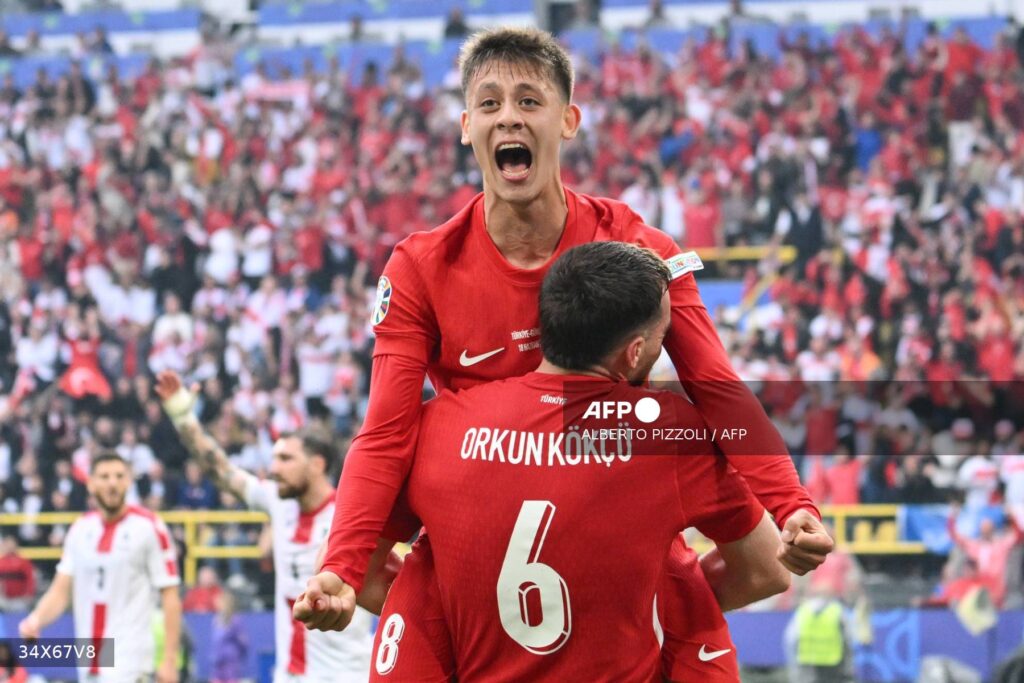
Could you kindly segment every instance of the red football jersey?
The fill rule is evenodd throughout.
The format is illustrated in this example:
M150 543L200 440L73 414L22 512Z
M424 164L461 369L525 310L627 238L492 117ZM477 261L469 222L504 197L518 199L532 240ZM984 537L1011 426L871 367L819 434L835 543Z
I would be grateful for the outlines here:
M446 392L424 406L415 460L408 482L409 501L430 535L441 598L461 680L600 681L659 680L660 640L655 615L655 594L670 545L681 530L692 525L719 543L733 542L751 532L765 511L751 495L744 481L715 450L704 422L688 400L670 392L646 390L603 378L535 373L458 392ZM645 438L593 440L598 422L581 417L593 405L636 403L648 396L660 405L660 417L648 425L633 419L631 426L645 428ZM659 427L678 436L686 434L685 440L652 439ZM621 423L607 420L601 427L615 427ZM398 641L396 656L401 659L402 643Z
M424 372L438 390L466 388L482 382L522 375L535 369L540 363L538 302L540 286L550 264L571 247L593 241L623 241L649 247L666 259L675 258L671 287L672 323L665 344L683 385L706 423L713 429L733 428L739 415L748 433L745 440L722 441L718 444L780 525L799 508L818 512L798 478L781 437L752 393L739 381L702 302L688 261L668 235L647 225L624 203L565 191L568 211L564 233L547 266L531 270L518 269L506 261L487 234L482 193L450 220L433 231L413 234L397 245L380 280L374 317L376 340L368 410L364 424L346 457L324 567L358 589L412 462L413 446L408 436L417 425ZM396 525L389 537L401 539L408 526Z

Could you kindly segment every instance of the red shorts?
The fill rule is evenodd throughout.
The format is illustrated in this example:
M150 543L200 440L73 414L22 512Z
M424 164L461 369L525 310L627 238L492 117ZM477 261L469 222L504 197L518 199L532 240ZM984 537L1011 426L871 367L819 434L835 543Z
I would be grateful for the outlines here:
M740 680L736 650L729 633L728 626L711 588L701 570L697 553L686 545L680 534L672 545L666 565L666 572L657 591L658 618L664 632L662 652L662 673L668 680L686 683L693 681L704 683L735 683Z
M436 581L432 553L427 536L423 534L416 542L391 586L382 611L374 640L372 665L369 680L384 683L411 682L440 683L452 680L455 672L454 654Z

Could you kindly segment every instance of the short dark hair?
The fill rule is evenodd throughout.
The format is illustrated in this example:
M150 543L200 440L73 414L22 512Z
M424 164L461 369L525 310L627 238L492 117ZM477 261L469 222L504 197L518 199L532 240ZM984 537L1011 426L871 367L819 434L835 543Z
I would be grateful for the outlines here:
M572 100L574 73L571 60L567 52L550 33L535 28L502 27L480 31L469 38L461 47L459 59L463 96L467 95L470 82L477 72L491 63L498 62L537 69L554 82L567 103Z
M321 457L325 462L325 472L330 474L333 470L338 459L334 439L327 431L317 426L306 426L297 430L285 431L279 434L279 439L294 438L299 440L302 448L306 455Z
M542 284L540 302L541 349L546 360L560 367L571 370L584 370L604 361L607 355L630 336L639 333L658 319L663 296L671 280L670 271L662 259L652 251L622 242L595 242L574 247L561 256L551 267Z
M94 473L96 469L101 463L111 461L116 461L121 463L130 468L130 463L115 451L103 450L93 457L90 463L90 474Z

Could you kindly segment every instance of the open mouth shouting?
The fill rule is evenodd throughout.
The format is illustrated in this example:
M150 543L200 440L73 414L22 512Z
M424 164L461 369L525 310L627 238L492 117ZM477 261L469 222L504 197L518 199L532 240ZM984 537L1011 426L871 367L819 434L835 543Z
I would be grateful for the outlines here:
M506 142L498 145L495 151L495 160L500 173L503 178L512 182L522 182L529 176L532 165L533 156L531 150L524 144L520 142Z

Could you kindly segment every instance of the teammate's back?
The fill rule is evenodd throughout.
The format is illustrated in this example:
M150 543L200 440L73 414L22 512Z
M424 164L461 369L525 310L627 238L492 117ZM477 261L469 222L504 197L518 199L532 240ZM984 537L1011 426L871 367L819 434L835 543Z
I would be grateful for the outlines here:
M541 293L541 342L545 359L536 373L442 394L424 407L409 485L409 501L430 535L446 620L451 634L460 680L652 680L659 676L659 645L655 614L655 593L672 540L685 527L696 526L722 545L746 537L764 517L740 476L715 451L710 433L694 407L681 396L634 387L650 371L669 323L668 270L656 255L633 246L611 242L588 244L569 251L552 269ZM401 630L385 624L377 672L401 657ZM582 274L608 269L584 282Z
M603 378L536 373L455 393L446 392L425 407L416 458L409 484L410 503L430 533L446 614L452 634L460 679L477 680L486 672L488 680L644 680L657 677L659 648L654 617L655 588L672 540L685 527L696 526L721 544L747 535L763 515L742 481L714 451L701 418L685 399L667 392L653 392ZM615 427L616 422L582 419L566 428L567 416L582 416L591 405L632 405L646 396L658 401L662 416L650 425L631 420L630 429L645 428L647 439L623 437L592 441L602 427ZM654 429L684 428L689 439L657 444L651 438Z

